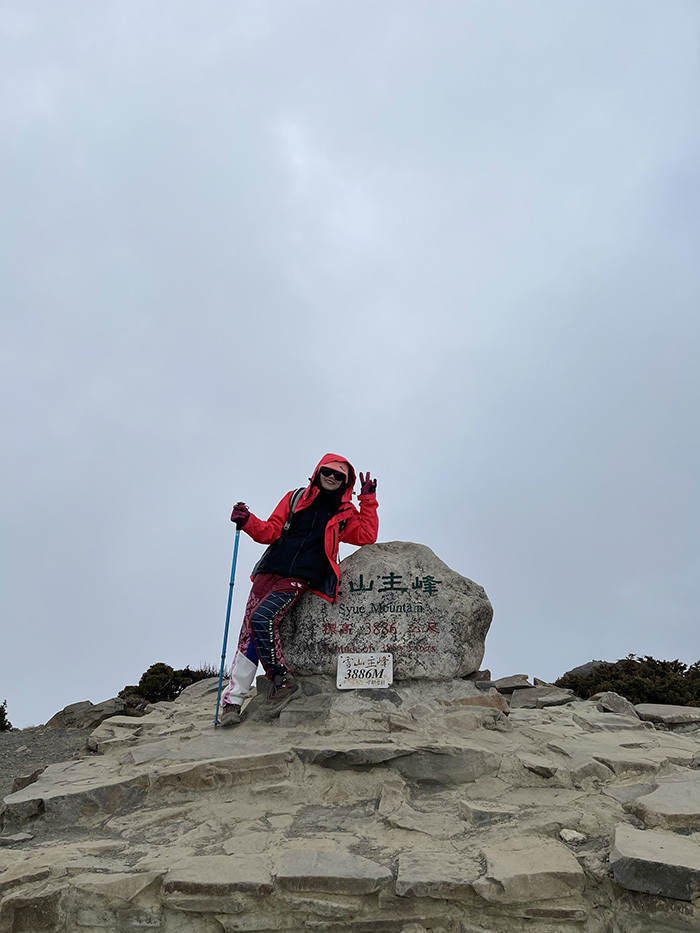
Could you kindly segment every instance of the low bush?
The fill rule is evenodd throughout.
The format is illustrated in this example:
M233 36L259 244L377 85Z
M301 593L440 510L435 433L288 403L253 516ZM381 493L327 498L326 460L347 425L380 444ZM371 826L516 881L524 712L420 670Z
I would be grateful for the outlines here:
M677 660L669 661L656 659L650 656L641 657L630 654L626 658L613 662L599 664L586 674L566 674L556 681L557 686L570 689L584 700L599 692L610 691L616 692L633 703L659 703L692 706L700 706L700 660L689 666Z
M7 718L7 704L5 699L0 705L0 732L8 731L12 730L13 727L11 723Z
M194 683L217 675L218 671L206 663L193 671L188 667L176 670L161 661L150 666L142 675L137 685L128 685L119 692L119 696L127 701L128 706L134 708L142 707L149 703L174 700L188 686Z

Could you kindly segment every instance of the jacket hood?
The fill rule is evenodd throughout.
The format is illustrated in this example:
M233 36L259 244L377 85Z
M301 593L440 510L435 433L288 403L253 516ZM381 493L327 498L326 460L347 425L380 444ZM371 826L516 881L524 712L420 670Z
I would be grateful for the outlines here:
M326 453L315 467L309 483L303 495L305 499L313 496L318 491L314 483L317 478L318 472L321 467L331 463L336 463L340 462L347 465L349 478L341 498L341 502L351 502L354 487L356 480L356 475L352 464L345 458L339 455L332 453Z

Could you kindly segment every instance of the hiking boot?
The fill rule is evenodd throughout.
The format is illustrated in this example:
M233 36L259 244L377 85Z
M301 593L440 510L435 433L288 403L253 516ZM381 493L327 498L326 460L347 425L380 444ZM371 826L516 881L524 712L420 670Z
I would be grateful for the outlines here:
M276 675L271 683L265 703L266 712L278 714L299 691L299 686L294 680L291 674L287 673L283 675Z
M236 704L228 704L224 703L222 715L219 721L219 725L223 727L231 726L241 722L241 706Z

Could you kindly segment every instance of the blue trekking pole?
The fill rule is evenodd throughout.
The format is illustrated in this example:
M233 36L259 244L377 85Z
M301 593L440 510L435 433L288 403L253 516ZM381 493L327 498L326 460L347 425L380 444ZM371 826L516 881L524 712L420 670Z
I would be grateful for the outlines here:
M219 723L219 708L222 689L222 684L226 653L231 609L239 540L241 528L237 524L233 554L233 559L230 579L227 609L220 668L216 710L214 724L215 728Z

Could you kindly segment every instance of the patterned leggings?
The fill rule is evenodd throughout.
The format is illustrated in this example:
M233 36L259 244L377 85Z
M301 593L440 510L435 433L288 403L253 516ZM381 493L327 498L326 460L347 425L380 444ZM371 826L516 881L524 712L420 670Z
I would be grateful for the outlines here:
M256 576L248 599L238 643L238 650L254 663L261 663L269 678L287 672L279 634L279 625L282 619L309 586L305 581L272 574L263 574Z

